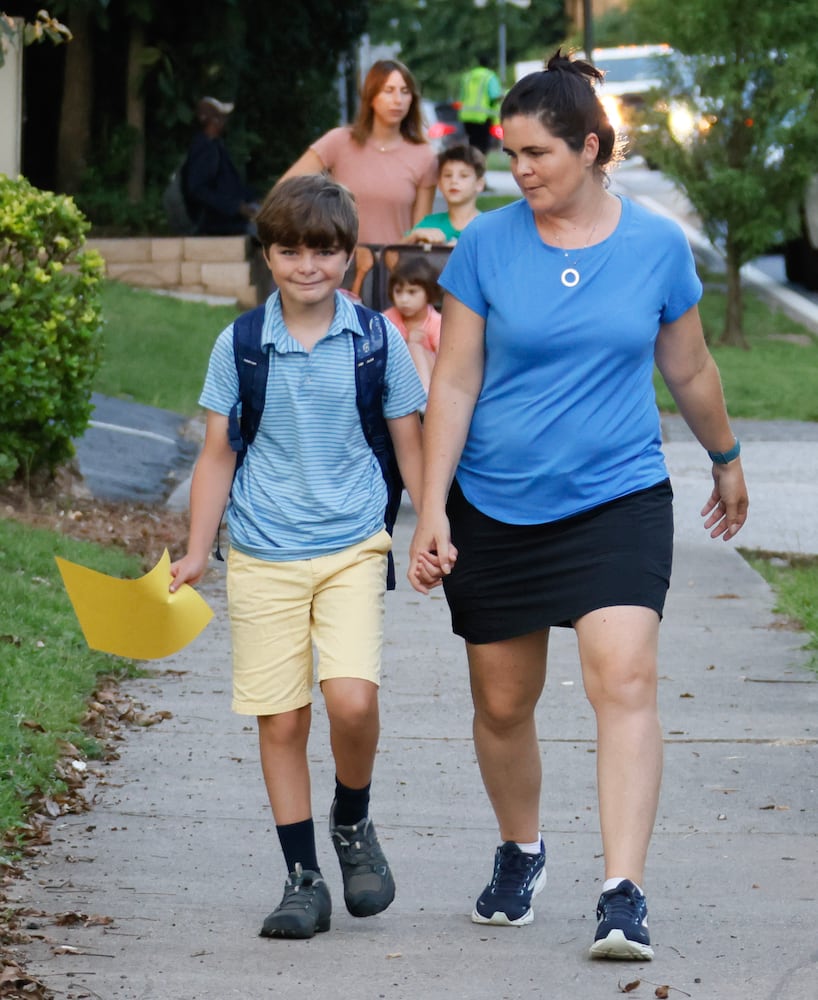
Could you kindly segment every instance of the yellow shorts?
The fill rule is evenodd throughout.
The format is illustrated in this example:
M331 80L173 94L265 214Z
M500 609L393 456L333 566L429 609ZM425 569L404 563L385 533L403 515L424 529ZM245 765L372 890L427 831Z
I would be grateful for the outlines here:
M228 559L227 585L233 654L233 711L243 715L272 715L294 710L311 703L314 683L314 645L316 651L319 683L329 678L361 678L379 684L381 660L387 556L393 540L384 529L365 541L336 553L314 559L283 562L262 561L231 548Z

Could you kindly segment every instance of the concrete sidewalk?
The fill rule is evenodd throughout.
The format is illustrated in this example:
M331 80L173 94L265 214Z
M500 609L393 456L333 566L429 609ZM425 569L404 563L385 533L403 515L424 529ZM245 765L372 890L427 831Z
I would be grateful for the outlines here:
M468 919L474 899L489 877L498 834L475 763L470 731L470 702L462 644L451 635L443 594L422 598L402 579L414 515L405 508L395 535L400 589L389 597L382 697L382 738L373 791L373 814L396 877L398 892L392 908L375 918L355 920L343 908L340 876L324 823L334 781L323 704L317 699L311 761L320 858L335 904L332 931L305 942L269 941L256 936L264 915L279 901L285 875L257 761L255 724L229 711L230 671L222 565L215 564L202 589L217 615L197 642L127 689L149 707L173 712L160 726L128 732L119 760L96 768L93 811L56 820L52 845L31 862L29 878L15 886L16 902L50 915L32 917L38 939L24 950L29 970L64 997L112 1000L241 1000L264 997L343 997L349 1000L493 1000L538 997L560 1000L615 997L620 985L645 976L633 997L653 997L655 984L667 984L697 1000L765 1000L815 997L818 974L815 917L818 894L818 723L818 684L801 648L804 638L775 617L771 591L732 548L680 523L674 578L661 635L661 699L666 741L666 777L646 881L656 959L642 966L588 960L602 868L596 810L593 719L581 685L572 632L554 630L547 688L537 714L544 766L542 828L548 852L549 885L537 901L535 923L522 929L477 926ZM106 925L58 927L52 915L72 911L113 920ZM697 505L708 492L707 465L698 458Z

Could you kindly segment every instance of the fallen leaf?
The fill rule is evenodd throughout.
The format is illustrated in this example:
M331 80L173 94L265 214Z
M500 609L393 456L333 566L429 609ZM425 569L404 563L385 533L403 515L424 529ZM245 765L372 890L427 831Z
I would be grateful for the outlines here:
M632 992L638 988L641 984L641 980L637 979L637 980L632 981L623 986L620 982L618 985L619 991L623 993L628 993Z
M661 985L656 987L655 996L661 1000L666 1000L669 996L669 986L665 985Z

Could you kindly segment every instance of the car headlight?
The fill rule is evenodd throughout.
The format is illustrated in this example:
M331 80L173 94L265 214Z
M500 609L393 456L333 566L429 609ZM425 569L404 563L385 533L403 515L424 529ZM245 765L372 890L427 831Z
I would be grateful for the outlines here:
M668 130L675 141L682 145L688 144L693 138L696 131L696 122L693 114L687 105L675 103L671 105L668 114Z

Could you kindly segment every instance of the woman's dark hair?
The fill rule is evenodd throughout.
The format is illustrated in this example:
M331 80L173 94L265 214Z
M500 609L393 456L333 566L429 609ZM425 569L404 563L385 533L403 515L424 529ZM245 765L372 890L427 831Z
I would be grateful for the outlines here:
M409 253L399 259L390 273L388 280L388 293L391 299L394 288L399 285L409 284L421 286L426 293L427 301L433 305L441 295L438 283L439 272L428 259L415 253Z
M265 251L275 243L289 248L304 246L315 249L343 248L350 255L357 243L358 219L354 197L347 188L324 175L311 174L292 177L274 186L265 199L256 217L258 237Z
M389 76L396 70L400 73L411 93L412 99L408 112L400 124L400 132L407 141L418 144L426 142L421 115L420 100L420 90L413 76L406 66L397 60L385 59L376 61L369 70L361 88L360 104L356 118L351 129L352 137L358 144L363 146L371 134L374 115L372 103L376 96L381 92Z
M544 70L526 75L513 86L502 102L500 113L501 121L516 115L535 117L555 136L564 140L569 147L577 153L583 149L587 135L594 133L600 138L596 166L602 168L622 157L616 133L594 88L595 84L605 79L603 72L585 60L574 60L557 49L547 62Z

